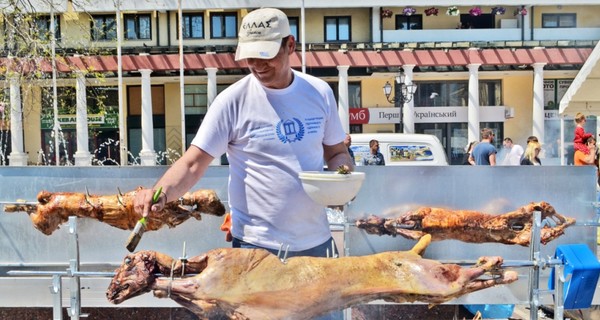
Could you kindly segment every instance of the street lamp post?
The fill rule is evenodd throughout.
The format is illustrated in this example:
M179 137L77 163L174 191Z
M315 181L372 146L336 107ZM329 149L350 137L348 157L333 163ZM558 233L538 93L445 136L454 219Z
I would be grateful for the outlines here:
M395 83L396 83L394 96L391 96L392 90L392 86L388 80L383 87L384 94L389 103L393 103L397 107L401 108L400 113L400 119L399 124L396 124L396 132L402 132L402 109L405 103L407 103L411 101L417 89L417 85L413 83L406 83L405 75L401 69L395 77Z

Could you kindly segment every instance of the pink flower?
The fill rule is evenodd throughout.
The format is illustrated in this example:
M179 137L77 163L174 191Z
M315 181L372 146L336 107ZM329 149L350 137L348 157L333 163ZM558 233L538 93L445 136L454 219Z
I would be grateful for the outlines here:
M482 13L482 11L480 7L474 7L470 9L469 12L471 16L480 16Z
M438 8L432 7L430 8L429 8L424 11L427 17L428 16L434 15L437 16L439 12Z

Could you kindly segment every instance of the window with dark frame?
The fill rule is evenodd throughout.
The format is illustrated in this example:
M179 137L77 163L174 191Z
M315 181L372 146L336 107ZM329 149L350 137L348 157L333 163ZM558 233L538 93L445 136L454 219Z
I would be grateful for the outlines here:
M293 35L297 42L300 41L299 32L299 18L297 17L288 17L291 35Z
M575 13L566 13L554 14L556 13L548 14L543 13L542 16L542 28L576 28L577 24L576 22L577 18Z
M128 40L146 40L151 39L151 18L150 14L128 14L124 16L124 38Z
M330 16L324 17L325 33L325 42L332 42L351 41L351 16Z
M183 13L182 16L183 22L182 26L183 30L182 29L184 39L204 39L204 13Z
M106 40L114 40L117 38L116 23L116 19L115 15L93 15L91 22L91 38L93 41Z
M445 107L449 106L454 107L468 106L468 81L444 81L442 82L417 82L418 88L414 97L414 101L415 107ZM481 80L479 83L479 102L481 107L490 106L502 106L502 85L500 80Z
M409 16L401 15L396 15L395 18L395 29L398 30L419 30L423 29L422 20L422 15L420 14L417 14Z
M40 39L45 40L51 40L51 17L48 15L42 15L35 17L34 22L36 28ZM56 15L54 16L55 30L54 28L55 39L59 40L61 39L60 22L60 16Z
M211 38L215 39L232 38L237 38L237 13L233 12L212 12L210 16Z

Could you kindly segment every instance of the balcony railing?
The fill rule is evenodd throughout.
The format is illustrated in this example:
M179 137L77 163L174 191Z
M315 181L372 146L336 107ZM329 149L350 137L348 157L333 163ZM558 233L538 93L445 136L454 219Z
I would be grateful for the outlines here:
M596 40L600 39L600 28L537 28L533 29L533 38L531 38L531 29L523 30L519 28L504 28L500 29L443 29L421 30L383 30L383 42L456 42L467 41L472 42L485 41L489 42L498 41L548 40Z

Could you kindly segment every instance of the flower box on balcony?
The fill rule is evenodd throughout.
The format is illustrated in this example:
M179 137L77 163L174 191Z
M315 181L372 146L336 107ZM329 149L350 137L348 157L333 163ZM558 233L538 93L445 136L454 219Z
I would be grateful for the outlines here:
M411 16L416 13L416 9L415 9L411 7L405 7L403 10L403 14L406 16Z
M482 11L480 7L474 7L469 10L469 14L472 16L480 16L482 13Z
M504 15L506 11L506 9L505 8L500 6L501 7L493 7L492 10L492 14L495 15Z
M458 16L460 13L459 9L455 6L449 6L446 12L447 15L452 16Z
M389 9L382 9L381 12L381 17L384 18L391 18L393 16L393 12Z
M426 16L430 16L432 15L437 16L439 12L439 10L437 8L433 7L429 8L424 10Z

